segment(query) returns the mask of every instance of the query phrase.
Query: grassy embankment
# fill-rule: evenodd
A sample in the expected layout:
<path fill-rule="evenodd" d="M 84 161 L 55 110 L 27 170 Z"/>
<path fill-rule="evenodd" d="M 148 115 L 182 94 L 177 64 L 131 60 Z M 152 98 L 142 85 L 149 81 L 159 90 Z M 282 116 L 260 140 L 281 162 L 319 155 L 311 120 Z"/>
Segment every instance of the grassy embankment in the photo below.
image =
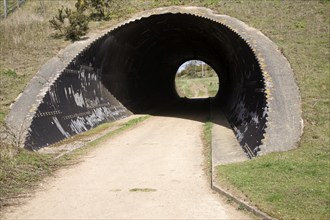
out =
<path fill-rule="evenodd" d="M 219 179 L 222 183 L 241 190 L 253 203 L 264 211 L 277 218 L 284 219 L 329 219 L 329 193 L 329 93 L 330 82 L 329 65 L 329 27 L 330 19 L 329 12 L 330 2 L 325 0 L 303 1 L 253 1 L 249 0 L 225 1 L 207 0 L 201 1 L 183 0 L 167 1 L 127 0 L 120 12 L 126 16 L 130 13 L 146 9 L 174 4 L 185 4 L 211 7 L 217 12 L 235 17 L 260 30 L 273 40 L 279 47 L 291 64 L 301 92 L 303 115 L 305 127 L 301 142 L 298 149 L 288 152 L 270 154 L 244 163 L 218 167 Z M 59 49 L 63 48 L 70 43 L 51 38 L 48 21 L 60 5 L 72 4 L 72 1 L 45 1 L 45 8 L 40 7 L 39 1 L 29 1 L 21 8 L 4 21 L 0 21 L 0 114 L 1 122 L 7 113 L 10 105 L 42 64 L 55 55 Z M 5 162 L 0 167 L 7 167 L 4 174 L 14 177 L 16 172 L 27 166 L 22 175 L 30 175 L 35 169 L 45 171 L 54 167 L 48 159 L 32 159 L 37 155 L 22 151 L 15 157 Z M 95 29 L 109 25 L 108 24 L 92 24 L 91 29 Z M 15 178 L 24 185 L 25 178 Z M 39 165 L 39 161 L 44 161 L 46 165 Z M 22 157 L 25 163 L 18 164 Z M 16 189 L 10 189 L 13 193 Z"/>
<path fill-rule="evenodd" d="M 237 1 L 219 5 L 218 11 L 238 18 L 262 31 L 276 43 L 292 65 L 301 94 L 304 124 L 304 133 L 298 148 L 289 152 L 275 153 L 260 157 L 248 162 L 218 167 L 218 173 L 219 181 L 225 184 L 229 184 L 239 189 L 259 208 L 273 216 L 280 219 L 330 219 L 329 158 L 329 120 L 329 91 L 330 83 L 329 48 L 330 44 L 329 33 L 330 16 L 329 15 L 330 5 L 328 1 Z"/>
<path fill-rule="evenodd" d="M 24 88 L 29 80 L 33 77 L 40 67 L 48 60 L 57 54 L 59 50 L 70 43 L 62 40 L 54 39 L 50 36 L 51 32 L 48 21 L 56 12 L 56 8 L 59 8 L 61 4 L 70 5 L 64 1 L 47 1 L 45 5 L 40 4 L 40 1 L 28 1 L 13 13 L 9 15 L 7 19 L 0 20 L 0 78 L 0 123 L 2 123 L 9 110 L 10 105 Z"/>

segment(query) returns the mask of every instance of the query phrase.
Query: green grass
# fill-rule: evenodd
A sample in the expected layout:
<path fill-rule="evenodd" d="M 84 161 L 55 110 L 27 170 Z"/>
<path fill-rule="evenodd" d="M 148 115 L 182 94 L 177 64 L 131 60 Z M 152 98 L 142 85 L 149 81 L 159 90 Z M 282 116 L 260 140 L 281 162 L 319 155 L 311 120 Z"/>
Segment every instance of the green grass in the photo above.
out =
<path fill-rule="evenodd" d="M 304 132 L 298 149 L 289 152 L 275 153 L 257 158 L 251 161 L 243 163 L 218 167 L 218 175 L 220 180 L 231 184 L 240 190 L 256 205 L 266 212 L 279 219 L 330 219 L 329 157 L 329 120 L 329 94 L 330 82 L 329 49 L 330 45 L 329 38 L 329 2 L 318 1 L 237 1 L 229 4 L 219 3 L 220 12 L 236 17 L 257 28 L 262 31 L 278 45 L 291 64 L 301 92 L 304 123 Z"/>
<path fill-rule="evenodd" d="M 22 194 L 30 192 L 33 188 L 37 187 L 41 180 L 45 177 L 53 174 L 53 172 L 60 168 L 74 164 L 76 164 L 81 156 L 89 152 L 99 145 L 113 136 L 118 134 L 133 127 L 139 123 L 150 117 L 148 116 L 144 116 L 132 119 L 127 122 L 122 124 L 116 129 L 95 140 L 88 143 L 82 148 L 77 149 L 57 159 L 58 154 L 45 154 L 29 151 L 22 149 L 13 157 L 0 158 L 0 208 L 11 204 L 11 199 L 15 198 L 18 196 L 22 196 Z M 78 135 L 68 140 L 65 140 L 65 144 L 70 144 L 70 141 L 84 140 L 83 138 L 91 136 L 112 126 L 114 123 L 106 123 L 83 134 Z"/>
<path fill-rule="evenodd" d="M 213 125 L 212 122 L 208 121 L 206 121 L 203 126 L 203 136 L 202 134 L 203 145 L 204 167 L 204 171 L 210 182 L 211 180 L 212 176 L 212 161 L 211 157 L 212 151 L 211 152 L 212 144 L 211 145 L 212 137 L 212 129 Z"/>
<path fill-rule="evenodd" d="M 8 200 L 14 198 L 17 196 L 36 186 L 39 181 L 44 177 L 51 174 L 55 170 L 63 163 L 53 160 L 51 155 L 40 154 L 24 150 L 20 150 L 22 151 L 13 158 L 7 158 L 0 160 L 0 208 L 6 205 L 11 201 Z"/>
<path fill-rule="evenodd" d="M 176 81 L 176 87 L 178 94 L 182 97 L 192 98 L 193 97 L 214 97 L 218 91 L 219 87 L 219 82 L 218 77 L 206 77 L 204 78 L 177 78 Z"/>
<path fill-rule="evenodd" d="M 278 154 L 274 153 L 248 162 L 217 167 L 217 173 L 219 178 L 219 182 L 225 184 L 230 183 L 240 190 L 257 206 L 262 210 L 277 218 L 284 219 L 329 219 L 329 159 L 326 155 L 317 155 L 313 154 L 307 157 L 302 153 L 298 156 L 296 151 Z"/>
<path fill-rule="evenodd" d="M 42 7 L 41 1 L 28 1 L 15 11 L 9 15 L 6 19 L 0 20 L 0 80 L 0 124 L 4 122 L 4 116 L 8 114 L 10 104 L 12 104 L 17 96 L 23 91 L 25 86 L 45 62 L 56 55 L 60 49 L 70 43 L 57 39 L 53 39 L 50 35 L 52 32 L 49 26 L 48 20 L 57 12 L 53 9 L 65 5 L 69 5 L 73 3 L 62 0 L 45 1 L 45 7 Z M 14 74 L 7 74 L 8 70 L 16 73 Z"/>

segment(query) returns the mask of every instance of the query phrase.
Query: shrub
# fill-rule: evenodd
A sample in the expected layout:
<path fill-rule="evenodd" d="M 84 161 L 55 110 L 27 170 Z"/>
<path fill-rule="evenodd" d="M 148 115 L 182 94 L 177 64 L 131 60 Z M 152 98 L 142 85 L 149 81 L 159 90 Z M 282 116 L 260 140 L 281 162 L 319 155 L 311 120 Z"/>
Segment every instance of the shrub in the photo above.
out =
<path fill-rule="evenodd" d="M 66 40 L 70 40 L 74 41 L 79 40 L 81 36 L 85 35 L 87 33 L 89 20 L 97 21 L 106 20 L 110 20 L 110 8 L 113 7 L 113 1 L 109 0 L 77 0 L 75 4 L 76 11 L 70 10 L 72 9 L 62 7 L 61 9 L 58 9 L 58 14 L 49 21 L 51 26 L 56 32 L 54 37 L 62 37 L 64 36 Z"/>
<path fill-rule="evenodd" d="M 69 40 L 74 41 L 79 40 L 81 36 L 83 36 L 87 33 L 89 20 L 87 16 L 80 11 L 72 11 L 71 9 L 62 7 L 61 9 L 58 9 L 58 14 L 49 21 L 50 22 L 50 26 L 56 31 L 57 31 L 56 36 L 60 37 L 64 36 L 66 40 Z"/>
<path fill-rule="evenodd" d="M 77 0 L 75 6 L 78 12 L 84 13 L 82 12 L 88 11 L 89 17 L 90 19 L 95 21 L 108 20 L 110 19 L 110 12 L 111 2 L 113 1 L 107 0 Z"/>

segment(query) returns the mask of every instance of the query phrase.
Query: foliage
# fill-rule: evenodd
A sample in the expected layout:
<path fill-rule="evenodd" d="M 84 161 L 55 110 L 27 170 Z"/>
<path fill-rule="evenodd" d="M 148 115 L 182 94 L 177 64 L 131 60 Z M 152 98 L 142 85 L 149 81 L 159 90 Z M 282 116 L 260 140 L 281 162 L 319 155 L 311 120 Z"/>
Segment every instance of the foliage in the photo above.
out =
<path fill-rule="evenodd" d="M 88 0 L 90 8 L 92 9 L 92 11 L 90 15 L 90 18 L 93 20 L 98 20 L 96 21 L 105 20 L 109 20 L 110 18 L 109 12 L 110 6 L 110 1 L 108 0 Z"/>
<path fill-rule="evenodd" d="M 108 20 L 110 19 L 110 14 L 111 0 L 77 0 L 75 6 L 78 12 L 82 13 L 83 12 L 88 11 L 89 17 L 90 19 L 95 21 Z"/>
<path fill-rule="evenodd" d="M 211 77 L 216 76 L 216 74 L 214 70 L 207 64 L 196 61 L 198 60 L 193 60 L 185 63 L 182 65 L 185 65 L 184 69 L 177 73 L 177 77 L 199 78 L 206 77 Z"/>
<path fill-rule="evenodd" d="M 49 21 L 51 28 L 58 32 L 54 35 L 57 37 L 61 37 L 64 36 L 66 40 L 74 41 L 78 40 L 87 33 L 89 21 L 91 20 L 93 21 L 110 20 L 110 12 L 111 0 L 77 0 L 75 4 L 76 11 L 69 8 L 64 8 L 62 5 L 62 8 L 58 9 L 58 14 Z"/>
<path fill-rule="evenodd" d="M 69 40 L 74 41 L 79 40 L 81 36 L 83 36 L 87 33 L 89 20 L 88 20 L 87 16 L 82 13 L 78 11 L 72 11 L 71 9 L 62 7 L 63 8 L 58 9 L 58 14 L 49 21 L 50 22 L 50 26 L 55 30 L 59 32 L 56 36 L 64 36 L 66 40 Z"/>

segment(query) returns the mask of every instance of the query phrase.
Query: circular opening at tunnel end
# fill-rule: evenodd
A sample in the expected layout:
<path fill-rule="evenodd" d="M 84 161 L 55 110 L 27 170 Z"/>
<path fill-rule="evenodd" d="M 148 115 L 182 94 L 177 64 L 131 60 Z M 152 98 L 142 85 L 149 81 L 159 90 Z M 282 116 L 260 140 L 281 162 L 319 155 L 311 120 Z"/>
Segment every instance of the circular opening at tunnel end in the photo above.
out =
<path fill-rule="evenodd" d="M 219 90 L 219 79 L 217 74 L 211 66 L 204 62 L 200 60 L 190 60 L 185 62 L 181 65 L 177 71 L 175 79 L 175 84 L 176 90 L 179 96 L 183 98 L 187 98 L 191 99 L 196 98 L 204 98 L 215 97 Z"/>

